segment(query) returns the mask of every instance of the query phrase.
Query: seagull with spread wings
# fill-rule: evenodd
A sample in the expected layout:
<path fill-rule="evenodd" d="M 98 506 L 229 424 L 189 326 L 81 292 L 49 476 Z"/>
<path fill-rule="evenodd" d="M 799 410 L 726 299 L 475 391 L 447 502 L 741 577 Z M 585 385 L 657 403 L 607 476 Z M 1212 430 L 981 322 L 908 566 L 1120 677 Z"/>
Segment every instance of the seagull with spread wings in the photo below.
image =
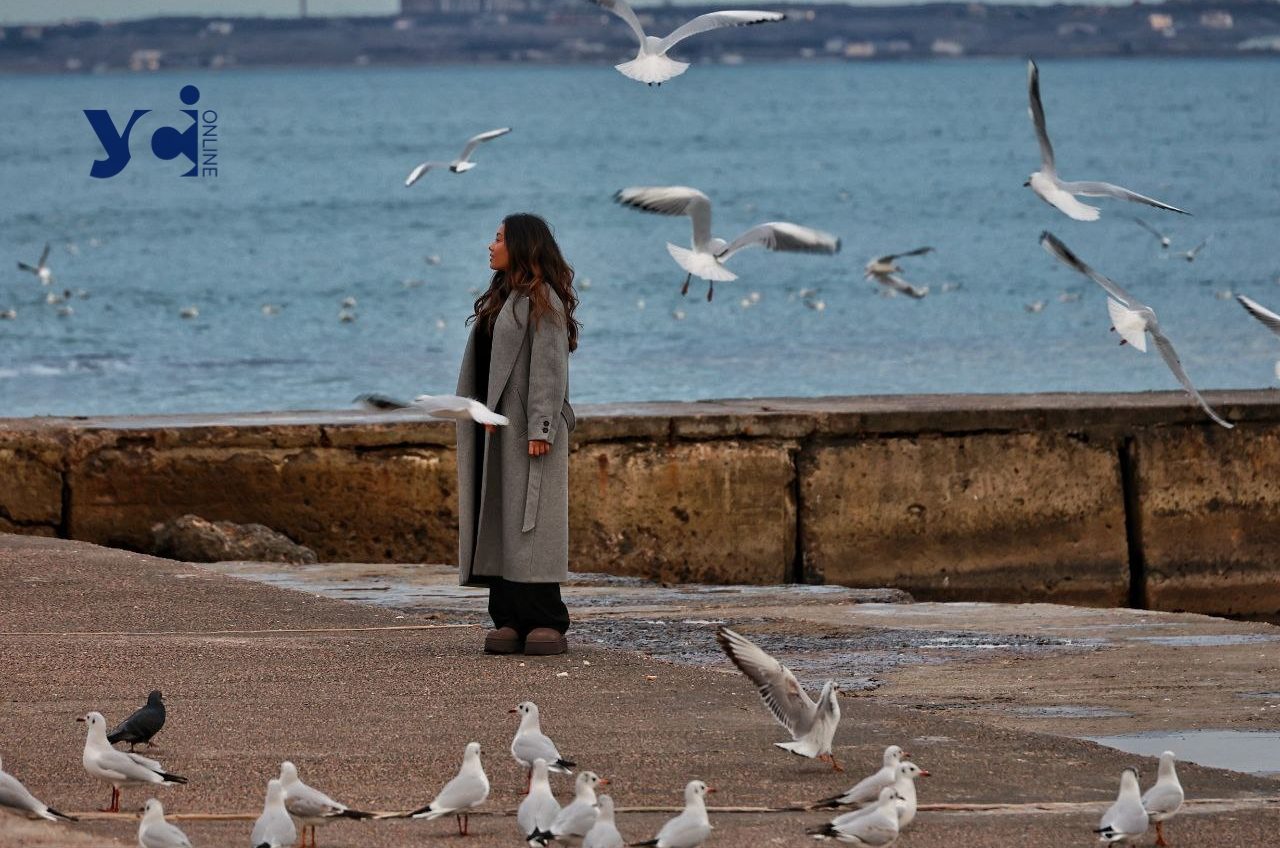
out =
<path fill-rule="evenodd" d="M 1237 295 L 1237 299 L 1244 309 L 1274 333 L 1280 337 L 1280 315 L 1270 310 L 1245 295 Z M 1275 372 L 1278 380 L 1280 378 L 1280 360 L 1275 363 Z"/>
<path fill-rule="evenodd" d="M 1075 196 L 1108 197 L 1135 202 L 1182 214 L 1191 214 L 1181 209 L 1110 183 L 1094 181 L 1064 181 L 1057 175 L 1053 148 L 1048 136 L 1040 92 L 1038 67 L 1034 61 L 1028 61 L 1029 110 L 1041 152 L 1041 168 L 1029 177 L 1024 186 L 1029 187 L 1042 199 L 1076 221 L 1096 221 L 1100 216 L 1100 209 L 1080 202 Z"/>
<path fill-rule="evenodd" d="M 1109 296 L 1107 303 L 1114 329 L 1122 338 L 1121 344 L 1127 343 L 1142 352 L 1146 353 L 1146 333 L 1150 333 L 1158 351 L 1175 378 L 1214 421 L 1227 428 L 1234 426 L 1216 413 L 1201 396 L 1188 377 L 1170 340 L 1164 333 L 1152 308 L 1139 301 L 1116 283 L 1094 270 L 1075 255 L 1057 238 L 1047 231 L 1042 233 L 1040 243 L 1049 253 L 1074 270 L 1090 278 L 1104 289 Z"/>
<path fill-rule="evenodd" d="M 891 290 L 905 294 L 916 299 L 924 298 L 929 292 L 929 286 L 916 287 L 899 276 L 903 271 L 896 261 L 901 258 L 925 255 L 934 251 L 934 248 L 926 246 L 902 253 L 877 257 L 868 262 L 865 267 L 865 277 L 887 287 Z"/>
<path fill-rule="evenodd" d="M 639 43 L 638 51 L 634 59 L 614 67 L 628 78 L 651 85 L 658 85 L 685 72 L 689 64 L 671 59 L 666 54 L 676 44 L 692 36 L 715 29 L 777 22 L 785 19 L 785 14 L 765 11 L 717 11 L 701 15 L 683 24 L 664 38 L 647 35 L 631 6 L 624 0 L 592 0 L 598 5 L 614 14 L 628 24 Z"/>
<path fill-rule="evenodd" d="M 682 186 L 661 187 L 630 187 L 619 190 L 613 198 L 622 205 L 652 213 L 673 216 L 689 216 L 692 222 L 692 250 L 667 243 L 667 250 L 678 265 L 687 272 L 682 291 L 686 295 L 692 277 L 697 276 L 710 282 L 706 300 L 711 301 L 714 293 L 714 283 L 736 280 L 737 276 L 723 265 L 740 250 L 757 245 L 773 251 L 833 254 L 840 252 L 841 240 L 829 233 L 787 222 L 765 222 L 749 229 L 730 242 L 711 236 L 711 200 L 698 189 Z"/>
<path fill-rule="evenodd" d="M 51 285 L 54 279 L 51 270 L 47 264 L 47 260 L 50 252 L 50 246 L 47 242 L 36 266 L 32 266 L 26 263 L 20 261 L 16 264 L 20 270 L 26 271 L 35 275 L 42 285 L 46 286 Z"/>
<path fill-rule="evenodd" d="M 410 187 L 429 171 L 433 169 L 447 169 L 454 173 L 463 173 L 475 167 L 476 163 L 470 161 L 470 157 L 480 144 L 512 132 L 510 126 L 491 130 L 477 134 L 469 139 L 458 158 L 450 162 L 436 161 L 430 161 L 424 162 L 415 167 L 405 181 L 405 187 Z"/>
<path fill-rule="evenodd" d="M 837 771 L 844 771 L 832 754 L 832 743 L 840 718 L 837 686 L 832 680 L 826 681 L 816 702 L 805 692 L 790 669 L 768 654 L 747 638 L 726 627 L 716 629 L 716 639 L 729 658 L 752 682 L 775 720 L 791 733 L 793 741 L 774 745 L 795 754 L 829 763 Z"/>

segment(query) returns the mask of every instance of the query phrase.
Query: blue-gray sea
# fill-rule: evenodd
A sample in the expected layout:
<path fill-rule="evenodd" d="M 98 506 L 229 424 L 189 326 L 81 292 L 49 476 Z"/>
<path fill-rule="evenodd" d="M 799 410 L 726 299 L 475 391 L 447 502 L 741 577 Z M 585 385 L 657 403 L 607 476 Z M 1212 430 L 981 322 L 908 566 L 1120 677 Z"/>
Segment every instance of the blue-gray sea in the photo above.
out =
<path fill-rule="evenodd" d="M 1021 186 L 1038 164 L 1022 61 L 699 66 L 659 89 L 632 83 L 609 68 L 460 67 L 401 69 L 270 70 L 83 76 L 9 76 L 0 80 L 0 309 L 16 308 L 17 320 L 0 321 L 0 416 L 343 408 L 365 390 L 407 395 L 452 391 L 475 289 L 487 283 L 486 247 L 503 214 L 528 209 L 549 218 L 581 284 L 582 347 L 572 358 L 571 396 L 584 402 L 786 395 L 1171 389 L 1177 386 L 1157 356 L 1117 346 L 1101 290 L 1055 263 L 1036 243 L 1045 227 L 1156 309 L 1193 379 L 1203 388 L 1274 386 L 1280 340 L 1248 317 L 1228 293 L 1244 293 L 1280 312 L 1280 61 L 1134 60 L 1043 62 L 1041 86 L 1060 171 L 1066 178 L 1111 180 L 1193 211 L 1191 218 L 1104 199 L 1099 223 L 1073 223 Z M 681 298 L 682 274 L 663 245 L 689 243 L 689 221 L 637 213 L 611 202 L 621 186 L 663 184 L 698 186 L 714 201 L 714 230 L 728 239 L 759 221 L 788 220 L 828 230 L 844 239 L 838 257 L 746 251 L 731 260 L 740 280 L 720 285 L 710 304 L 699 281 Z M 181 163 L 156 159 L 147 142 L 156 127 L 183 124 L 177 92 L 188 82 L 200 88 L 199 108 L 218 111 L 218 177 L 181 178 Z M 113 179 L 90 179 L 91 162 L 103 154 L 83 109 L 108 109 L 121 126 L 132 109 L 151 109 L 134 130 L 131 163 Z M 905 262 L 905 277 L 932 290 L 924 300 L 881 296 L 861 272 L 868 257 L 924 245 L 937 252 Z M 408 190 L 403 178 L 423 158 L 451 158 L 470 134 L 505 124 L 515 131 L 481 148 L 469 174 L 432 173 Z M 35 260 L 48 240 L 55 283 L 46 290 L 14 263 Z M 1173 237 L 1169 252 L 1130 219 L 1135 212 Z M 61 316 L 45 295 L 72 289 L 72 314 Z M 1194 263 L 1163 255 L 1188 248 L 1210 239 Z M 355 321 L 338 321 L 346 297 L 356 298 Z"/>

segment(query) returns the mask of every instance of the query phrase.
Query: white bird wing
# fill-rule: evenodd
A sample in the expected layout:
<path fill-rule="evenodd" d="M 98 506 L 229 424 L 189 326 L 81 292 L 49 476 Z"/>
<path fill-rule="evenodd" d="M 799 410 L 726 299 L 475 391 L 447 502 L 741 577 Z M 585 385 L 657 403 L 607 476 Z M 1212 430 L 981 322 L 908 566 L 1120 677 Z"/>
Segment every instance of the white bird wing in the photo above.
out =
<path fill-rule="evenodd" d="M 896 769 L 891 767 L 883 767 L 860 781 L 840 796 L 841 803 L 863 803 L 876 800 L 881 790 L 894 784 L 896 777 Z M 876 808 L 871 807 L 857 812 L 865 813 Z"/>
<path fill-rule="evenodd" d="M 1194 259 L 1197 254 L 1209 243 L 1210 239 L 1206 238 L 1186 253 L 1187 259 Z"/>
<path fill-rule="evenodd" d="M 647 36 L 636 15 L 626 0 L 592 0 L 598 5 L 614 14 L 627 23 L 635 35 L 640 45 L 645 45 Z"/>
<path fill-rule="evenodd" d="M 93 764 L 102 771 L 114 773 L 126 779 L 141 782 L 161 782 L 159 762 L 113 749 L 95 751 L 92 757 Z"/>
<path fill-rule="evenodd" d="M 528 794 L 517 809 L 517 821 L 523 834 L 527 837 L 535 830 L 548 830 L 555 820 L 561 809 L 559 804 L 549 792 L 544 794 Z"/>
<path fill-rule="evenodd" d="M 296 782 L 286 791 L 285 802 L 286 810 L 293 815 L 300 817 L 322 817 L 335 815 L 344 811 L 346 807 L 320 791 L 300 782 Z"/>
<path fill-rule="evenodd" d="M 1107 811 L 1101 819 L 1099 830 L 1104 831 L 1109 829 L 1115 833 L 1136 836 L 1140 835 L 1146 831 L 1148 826 L 1148 817 L 1140 802 L 1135 799 L 1131 801 L 1124 799 L 1118 799 Z"/>
<path fill-rule="evenodd" d="M 1219 416 L 1207 403 L 1196 389 L 1183 369 L 1178 356 L 1171 342 L 1163 333 L 1158 324 L 1150 324 L 1148 328 L 1159 352 L 1167 365 L 1174 375 L 1184 388 L 1206 412 L 1212 419 L 1224 427 L 1230 429 L 1234 426 Z"/>
<path fill-rule="evenodd" d="M 1280 315 L 1267 309 L 1245 295 L 1237 295 L 1238 302 L 1254 317 L 1274 333 L 1280 336 Z"/>
<path fill-rule="evenodd" d="M 1033 180 L 1032 185 L 1037 194 L 1047 202 L 1074 220 L 1089 222 L 1098 220 L 1101 214 L 1099 209 L 1082 202 L 1073 195 L 1062 188 L 1060 183 L 1056 181 L 1056 175 L 1046 178 L 1051 184 L 1047 186 L 1041 184 L 1038 188 Z"/>
<path fill-rule="evenodd" d="M 1049 253 L 1071 268 L 1093 280 L 1123 305 L 1135 309 L 1145 306 L 1115 282 L 1097 272 L 1081 260 L 1054 235 L 1044 230 L 1039 242 Z"/>
<path fill-rule="evenodd" d="M 144 766 L 158 773 L 164 771 L 162 764 L 158 761 L 133 752 L 122 752 L 136 763 Z"/>
<path fill-rule="evenodd" d="M 684 186 L 662 187 L 630 187 L 619 190 L 614 197 L 615 201 L 623 205 L 657 214 L 676 216 L 688 215 L 691 219 L 693 228 L 693 244 L 695 248 L 704 248 L 711 240 L 711 202 L 708 196 L 696 189 Z"/>
<path fill-rule="evenodd" d="M 1124 340 L 1139 351 L 1146 352 L 1146 321 L 1141 313 L 1129 309 L 1108 296 L 1107 305 L 1113 328 Z"/>
<path fill-rule="evenodd" d="M 142 848 L 191 848 L 191 844 L 187 836 L 177 827 L 167 822 L 158 822 L 148 826 L 144 829 L 140 829 L 139 842 Z"/>
<path fill-rule="evenodd" d="M 764 703 L 776 720 L 797 739 L 813 725 L 817 705 L 803 689 L 791 671 L 747 638 L 727 628 L 717 630 L 717 640 L 732 662 L 752 681 Z"/>
<path fill-rule="evenodd" d="M 924 297 L 928 294 L 928 287 L 916 287 L 895 274 L 887 274 L 885 275 L 875 275 L 878 281 L 887 286 L 913 298 L 920 299 Z"/>
<path fill-rule="evenodd" d="M 687 810 L 665 823 L 657 835 L 656 840 L 659 845 L 674 848 L 686 848 L 690 846 L 698 846 L 704 841 L 709 833 L 709 825 L 700 817 L 692 814 Z"/>
<path fill-rule="evenodd" d="M 284 848 L 292 845 L 296 842 L 297 834 L 296 827 L 286 811 L 275 809 L 265 810 L 256 821 L 251 836 L 251 844 L 256 847 L 265 844 L 275 848 Z"/>
<path fill-rule="evenodd" d="M 871 846 L 884 846 L 890 844 L 897 838 L 899 831 L 896 819 L 884 814 L 877 808 L 872 808 L 872 812 L 866 815 L 852 817 L 842 825 L 832 824 L 839 830 L 860 840 L 860 844 Z"/>
<path fill-rule="evenodd" d="M 1148 814 L 1166 817 L 1170 815 L 1180 807 L 1184 800 L 1184 792 L 1178 784 L 1165 784 L 1157 783 L 1142 796 L 1142 804 Z"/>
<path fill-rule="evenodd" d="M 415 167 L 406 179 L 405 184 L 407 188 L 415 183 L 431 169 L 442 168 L 448 168 L 450 163 L 435 161 L 430 161 L 422 163 Z"/>
<path fill-rule="evenodd" d="M 701 15 L 683 24 L 660 41 L 657 49 L 660 54 L 664 54 L 678 42 L 697 34 L 719 28 L 743 26 L 782 21 L 786 16 L 782 13 L 759 11 L 719 11 Z"/>
<path fill-rule="evenodd" d="M 1048 136 L 1044 112 L 1040 93 L 1038 67 L 1034 61 L 1028 60 L 1028 67 L 1029 111 L 1041 152 L 1042 170 L 1051 174 L 1055 172 L 1055 161 L 1054 152 Z"/>
<path fill-rule="evenodd" d="M 759 245 L 773 251 L 833 254 L 838 253 L 841 247 L 841 240 L 830 233 L 786 222 L 766 222 L 749 229 L 724 248 L 716 257 L 722 262 L 727 261 L 735 252 L 750 246 Z"/>
<path fill-rule="evenodd" d="M 596 821 L 597 812 L 596 808 L 587 802 L 576 799 L 557 814 L 550 828 L 551 832 L 559 836 L 584 836 L 589 831 Z"/>
<path fill-rule="evenodd" d="M 541 732 L 530 732 L 517 735 L 512 744 L 512 753 L 519 761 L 530 764 L 539 758 L 543 759 L 550 765 L 557 763 L 562 758 L 552 740 Z"/>
<path fill-rule="evenodd" d="M 472 399 L 456 395 L 430 395 L 424 394 L 414 398 L 411 406 L 422 410 L 433 416 L 455 418 L 470 415 Z"/>
<path fill-rule="evenodd" d="M 926 246 L 905 252 L 877 257 L 871 264 L 886 264 L 891 263 L 900 258 L 910 257 L 924 255 L 934 251 L 934 247 Z"/>
<path fill-rule="evenodd" d="M 1186 215 L 1191 215 L 1187 211 L 1110 183 L 1095 181 L 1083 181 L 1067 182 L 1060 182 L 1061 188 L 1071 193 L 1087 196 L 1103 196 L 1145 204 L 1153 207 Z"/>
<path fill-rule="evenodd" d="M 44 268 L 50 252 L 50 244 L 46 243 L 43 250 L 37 265 L 38 268 Z"/>
<path fill-rule="evenodd" d="M 479 145 L 485 142 L 502 136 L 511 132 L 511 127 L 504 127 L 491 130 L 480 133 L 470 138 L 464 147 L 459 157 L 459 161 L 467 161 L 471 155 Z"/>
<path fill-rule="evenodd" d="M 472 773 L 463 773 L 454 777 L 445 786 L 431 803 L 432 811 L 450 811 L 464 809 L 480 804 L 487 798 L 489 787 L 488 781 L 480 775 Z"/>
<path fill-rule="evenodd" d="M 0 807 L 39 814 L 45 806 L 29 792 L 23 784 L 14 777 L 0 770 Z"/>
<path fill-rule="evenodd" d="M 491 424 L 497 426 L 504 426 L 509 424 L 509 419 L 506 417 L 489 409 L 486 405 L 477 400 L 471 400 L 468 406 L 471 418 L 478 423 L 485 424 Z"/>

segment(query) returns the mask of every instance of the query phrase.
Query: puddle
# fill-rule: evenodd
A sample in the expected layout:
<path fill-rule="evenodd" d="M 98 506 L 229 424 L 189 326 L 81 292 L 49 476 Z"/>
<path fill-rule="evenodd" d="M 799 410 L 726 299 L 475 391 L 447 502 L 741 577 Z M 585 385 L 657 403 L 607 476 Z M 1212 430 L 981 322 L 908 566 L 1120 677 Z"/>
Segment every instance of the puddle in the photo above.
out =
<path fill-rule="evenodd" d="M 1275 700 L 1280 701 L 1280 691 L 1264 691 L 1262 692 L 1239 693 L 1238 697 L 1253 699 Z"/>
<path fill-rule="evenodd" d="M 1095 718 L 1128 717 L 1133 714 L 1111 708 L 1092 706 L 1058 705 L 1060 706 L 1030 707 L 1020 707 L 1013 710 L 1016 714 L 1032 717 L 1055 718 Z"/>
<path fill-rule="evenodd" d="M 1173 750 L 1180 761 L 1194 762 L 1201 765 L 1257 775 L 1280 777 L 1280 732 L 1198 730 L 1179 732 L 1152 732 L 1100 737 L 1082 737 L 1106 746 L 1134 754 L 1157 757 L 1165 750 Z M 1154 772 L 1154 765 L 1149 771 Z"/>
<path fill-rule="evenodd" d="M 1247 634 L 1194 635 L 1133 637 L 1133 641 L 1141 641 L 1156 645 L 1172 647 L 1218 647 L 1271 642 L 1280 640 L 1280 635 L 1252 633 Z"/>

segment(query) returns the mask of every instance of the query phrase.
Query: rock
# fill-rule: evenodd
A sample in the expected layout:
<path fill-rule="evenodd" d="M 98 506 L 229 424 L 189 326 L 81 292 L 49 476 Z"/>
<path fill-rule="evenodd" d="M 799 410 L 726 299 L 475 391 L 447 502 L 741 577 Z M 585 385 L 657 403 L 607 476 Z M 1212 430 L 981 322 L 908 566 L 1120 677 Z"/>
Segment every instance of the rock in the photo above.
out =
<path fill-rule="evenodd" d="M 317 562 L 316 554 L 310 549 L 294 542 L 286 536 L 260 524 L 238 524 L 231 522 L 212 522 L 193 514 L 188 514 L 174 520 L 155 524 L 151 528 L 154 541 L 153 553 L 167 558 L 189 562 L 249 561 L 309 564 Z"/>

